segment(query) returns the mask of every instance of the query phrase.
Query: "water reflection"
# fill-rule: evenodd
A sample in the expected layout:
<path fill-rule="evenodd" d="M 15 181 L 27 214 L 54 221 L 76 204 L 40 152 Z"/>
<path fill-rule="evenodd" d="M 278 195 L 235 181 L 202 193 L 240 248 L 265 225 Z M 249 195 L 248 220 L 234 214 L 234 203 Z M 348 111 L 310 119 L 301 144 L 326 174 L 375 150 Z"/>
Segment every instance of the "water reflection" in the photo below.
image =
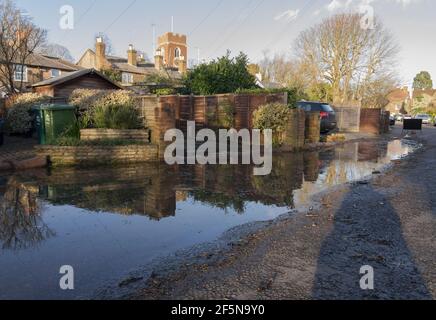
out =
<path fill-rule="evenodd" d="M 55 205 L 68 205 L 94 212 L 109 212 L 124 215 L 141 215 L 157 221 L 176 215 L 177 202 L 183 202 L 189 198 L 210 206 L 243 214 L 247 202 L 252 202 L 290 208 L 307 204 L 313 194 L 332 186 L 361 178 L 368 175 L 379 166 L 408 153 L 413 147 L 398 140 L 383 146 L 376 142 L 349 144 L 331 151 L 278 155 L 274 157 L 272 174 L 265 176 L 252 176 L 252 166 L 168 166 L 161 164 L 149 164 L 107 169 L 100 168 L 87 170 L 79 169 L 57 169 L 49 173 L 38 171 L 9 177 L 1 191 L 2 202 L 0 208 L 0 239 L 4 248 L 18 249 L 53 236 L 54 232 L 47 228 L 41 220 L 39 198 Z"/>
<path fill-rule="evenodd" d="M 74 298 L 89 294 L 101 286 L 102 282 L 121 277 L 128 271 L 145 265 L 157 258 L 197 244 L 212 241 L 230 228 L 250 222 L 270 220 L 295 208 L 305 207 L 312 204 L 311 199 L 313 195 L 330 187 L 367 176 L 391 161 L 409 153 L 414 147 L 400 141 L 388 143 L 373 143 L 350 144 L 328 151 L 278 155 L 274 156 L 272 173 L 267 176 L 252 176 L 253 168 L 249 166 L 168 166 L 161 164 L 148 164 L 114 168 L 74 169 L 75 168 L 31 171 L 0 177 L 0 289 L 0 298 Z M 59 292 L 58 279 L 59 267 L 65 264 L 73 265 L 81 271 L 75 292 Z"/>
<path fill-rule="evenodd" d="M 24 185 L 17 182 L 15 178 L 11 178 L 5 183 L 4 178 L 0 183 L 1 187 L 0 192 L 0 242 L 3 249 L 9 249 L 16 250 L 30 247 L 56 234 L 46 226 L 43 221 L 40 214 L 40 204 L 37 198 L 37 193 L 34 186 L 28 185 Z"/>

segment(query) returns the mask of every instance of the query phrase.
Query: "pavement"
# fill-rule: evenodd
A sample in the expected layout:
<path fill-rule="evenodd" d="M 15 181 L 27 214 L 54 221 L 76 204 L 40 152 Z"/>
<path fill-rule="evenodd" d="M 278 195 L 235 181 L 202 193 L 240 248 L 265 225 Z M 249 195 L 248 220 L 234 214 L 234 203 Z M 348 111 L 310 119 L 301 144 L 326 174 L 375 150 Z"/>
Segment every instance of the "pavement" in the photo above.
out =
<path fill-rule="evenodd" d="M 225 299 L 236 300 L 281 299 L 285 300 L 334 299 L 417 299 L 428 300 L 436 298 L 436 190 L 434 182 L 436 178 L 436 128 L 426 127 L 423 133 L 413 137 L 424 144 L 424 148 L 405 160 L 394 162 L 393 167 L 385 173 L 376 175 L 369 182 L 351 183 L 335 189 L 318 197 L 319 208 L 293 215 L 268 224 L 245 236 L 234 246 L 227 250 L 209 253 L 207 262 L 190 261 L 172 272 L 160 274 L 158 269 L 144 287 L 128 298 L 133 299 Z M 361 286 L 363 266 L 374 270 L 374 289 L 363 290 Z M 402 133 L 397 126 L 393 134 L 398 136 Z"/>

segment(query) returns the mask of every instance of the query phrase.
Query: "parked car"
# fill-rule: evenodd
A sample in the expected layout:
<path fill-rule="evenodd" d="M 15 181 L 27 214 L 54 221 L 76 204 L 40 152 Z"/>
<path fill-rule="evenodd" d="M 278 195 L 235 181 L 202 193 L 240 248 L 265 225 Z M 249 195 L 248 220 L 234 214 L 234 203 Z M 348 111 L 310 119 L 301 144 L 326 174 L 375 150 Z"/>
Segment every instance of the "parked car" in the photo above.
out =
<path fill-rule="evenodd" d="M 1 117 L 0 119 L 0 146 L 3 145 L 4 139 L 4 121 Z"/>
<path fill-rule="evenodd" d="M 398 114 L 395 116 L 396 120 L 397 121 L 402 122 L 403 120 L 403 115 L 402 114 Z"/>
<path fill-rule="evenodd" d="M 306 111 L 307 112 L 320 112 L 321 122 L 321 133 L 328 133 L 337 129 L 337 125 L 336 114 L 334 110 L 328 103 L 316 102 L 301 101 L 297 103 L 297 107 Z"/>
<path fill-rule="evenodd" d="M 403 120 L 410 120 L 414 118 L 410 115 L 404 115 L 403 118 Z"/>
<path fill-rule="evenodd" d="M 415 119 L 419 119 L 423 121 L 421 122 L 424 124 L 430 124 L 431 122 L 431 116 L 427 114 L 420 114 L 416 116 Z"/>
<path fill-rule="evenodd" d="M 396 120 L 395 116 L 390 116 L 390 126 L 395 126 L 396 122 Z"/>

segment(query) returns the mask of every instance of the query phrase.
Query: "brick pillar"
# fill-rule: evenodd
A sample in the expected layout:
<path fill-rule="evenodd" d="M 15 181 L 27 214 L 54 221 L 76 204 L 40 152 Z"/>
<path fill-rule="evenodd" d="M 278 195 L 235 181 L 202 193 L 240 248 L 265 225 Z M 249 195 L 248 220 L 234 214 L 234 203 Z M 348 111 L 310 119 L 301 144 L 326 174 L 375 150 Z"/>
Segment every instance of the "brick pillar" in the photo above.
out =
<path fill-rule="evenodd" d="M 176 108 L 178 104 L 179 96 L 168 96 L 166 97 L 160 97 L 154 111 L 154 118 L 152 130 L 152 136 L 151 141 L 158 146 L 159 150 L 159 159 L 162 160 L 164 159 L 164 154 L 165 150 L 169 143 L 164 141 L 164 137 L 166 132 L 171 129 L 176 129 Z"/>
<path fill-rule="evenodd" d="M 301 149 L 304 145 L 305 141 L 305 112 L 300 109 L 292 109 L 290 113 L 290 118 L 288 122 L 288 125 L 283 134 L 283 138 L 282 151 L 292 151 Z"/>
<path fill-rule="evenodd" d="M 305 143 L 311 144 L 320 142 L 320 113 L 318 112 L 306 112 L 305 117 Z"/>

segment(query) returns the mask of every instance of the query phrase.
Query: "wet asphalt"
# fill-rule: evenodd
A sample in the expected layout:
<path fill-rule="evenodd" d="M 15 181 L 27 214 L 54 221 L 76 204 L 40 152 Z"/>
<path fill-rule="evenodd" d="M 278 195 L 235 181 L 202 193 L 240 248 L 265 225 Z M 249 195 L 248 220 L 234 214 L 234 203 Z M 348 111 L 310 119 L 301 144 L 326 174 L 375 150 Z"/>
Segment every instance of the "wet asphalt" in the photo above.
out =
<path fill-rule="evenodd" d="M 344 185 L 318 196 L 316 201 L 320 206 L 308 211 L 288 216 L 270 223 L 264 223 L 253 231 L 243 233 L 243 237 L 229 246 L 226 250 L 205 251 L 201 256 L 206 258 L 192 261 L 181 265 L 175 270 L 161 274 L 156 270 L 144 286 L 124 298 L 133 299 L 228 299 L 232 300 L 261 299 L 307 300 L 312 299 L 420 299 L 428 300 L 436 297 L 436 151 L 436 128 L 428 127 L 421 133 L 410 138 L 424 144 L 422 149 L 404 160 L 396 161 L 387 172 L 374 174 L 371 180 Z M 361 269 L 364 265 L 373 269 L 374 288 L 364 290 L 361 286 Z M 402 136 L 398 127 L 391 133 L 390 138 Z"/>

